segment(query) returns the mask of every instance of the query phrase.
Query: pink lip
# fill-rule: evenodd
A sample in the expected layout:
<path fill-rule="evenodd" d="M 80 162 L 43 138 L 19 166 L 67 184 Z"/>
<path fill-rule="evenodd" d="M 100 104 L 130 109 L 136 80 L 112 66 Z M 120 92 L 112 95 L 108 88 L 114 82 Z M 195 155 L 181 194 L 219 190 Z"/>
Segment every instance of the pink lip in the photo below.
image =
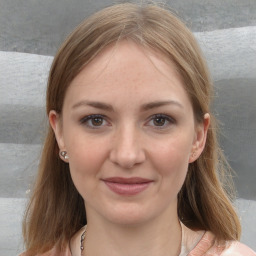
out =
<path fill-rule="evenodd" d="M 104 179 L 103 180 L 108 187 L 114 192 L 120 195 L 127 195 L 127 196 L 131 195 L 135 195 L 145 190 L 153 181 L 151 180 L 138 177 L 127 178 L 117 177 L 113 177 Z"/>

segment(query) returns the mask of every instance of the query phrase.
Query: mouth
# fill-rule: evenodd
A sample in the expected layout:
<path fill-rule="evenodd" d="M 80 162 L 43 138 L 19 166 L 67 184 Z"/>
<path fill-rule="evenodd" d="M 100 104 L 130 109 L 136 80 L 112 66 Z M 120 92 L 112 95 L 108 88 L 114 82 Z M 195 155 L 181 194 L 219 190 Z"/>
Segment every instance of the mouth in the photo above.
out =
<path fill-rule="evenodd" d="M 146 190 L 153 181 L 148 179 L 137 177 L 128 178 L 116 177 L 113 177 L 109 178 L 103 179 L 103 181 L 107 186 L 110 190 L 117 194 L 126 196 L 130 196 L 138 194 Z"/>

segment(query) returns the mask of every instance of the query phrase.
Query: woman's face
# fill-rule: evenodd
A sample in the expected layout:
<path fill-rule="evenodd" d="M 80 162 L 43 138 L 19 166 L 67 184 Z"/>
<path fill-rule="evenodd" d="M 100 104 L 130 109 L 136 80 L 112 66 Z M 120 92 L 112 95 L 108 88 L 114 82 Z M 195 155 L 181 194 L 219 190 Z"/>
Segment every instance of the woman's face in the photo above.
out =
<path fill-rule="evenodd" d="M 68 152 L 71 176 L 77 189 L 84 199 L 89 222 L 91 217 L 123 224 L 132 224 L 144 222 L 162 216 L 177 213 L 177 195 L 184 181 L 188 168 L 188 164 L 198 158 L 204 146 L 208 120 L 206 116 L 204 124 L 197 125 L 194 119 L 192 106 L 173 64 L 162 55 L 146 49 L 128 41 L 122 41 L 116 45 L 107 48 L 79 73 L 72 82 L 66 93 L 61 119 L 55 112 L 51 111 L 49 118 L 56 135 L 60 149 Z"/>

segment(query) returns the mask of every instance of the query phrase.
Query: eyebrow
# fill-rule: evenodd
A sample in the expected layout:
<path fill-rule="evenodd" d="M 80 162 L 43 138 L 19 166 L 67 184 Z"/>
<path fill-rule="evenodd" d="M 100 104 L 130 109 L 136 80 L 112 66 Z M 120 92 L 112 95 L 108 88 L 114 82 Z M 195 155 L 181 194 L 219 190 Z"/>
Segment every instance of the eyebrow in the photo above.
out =
<path fill-rule="evenodd" d="M 76 108 L 83 106 L 89 106 L 100 109 L 109 111 L 113 111 L 113 107 L 109 104 L 103 103 L 101 102 L 91 101 L 83 100 L 85 101 L 81 101 L 77 103 L 72 106 L 73 109 Z"/>
<path fill-rule="evenodd" d="M 89 106 L 100 109 L 108 111 L 114 111 L 113 107 L 109 104 L 101 102 L 83 100 L 73 105 L 72 108 L 73 109 L 83 106 Z M 140 111 L 145 111 L 156 108 L 168 105 L 174 105 L 179 107 L 183 109 L 184 108 L 182 104 L 177 101 L 173 100 L 169 100 L 171 101 L 159 101 L 147 103 L 142 105 L 140 109 L 142 110 Z"/>
<path fill-rule="evenodd" d="M 184 108 L 182 104 L 177 101 L 173 100 L 169 100 L 171 101 L 158 101 L 145 104 L 142 105 L 141 108 L 142 111 L 146 111 L 151 109 L 161 107 L 161 106 L 172 105 L 178 106 L 178 107 L 183 109 Z"/>

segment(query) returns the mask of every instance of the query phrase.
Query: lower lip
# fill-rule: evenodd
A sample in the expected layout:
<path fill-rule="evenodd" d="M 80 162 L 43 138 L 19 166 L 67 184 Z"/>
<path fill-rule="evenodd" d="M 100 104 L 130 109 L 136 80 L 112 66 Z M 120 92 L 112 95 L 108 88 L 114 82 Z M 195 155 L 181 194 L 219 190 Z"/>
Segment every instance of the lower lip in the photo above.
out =
<path fill-rule="evenodd" d="M 142 183 L 128 184 L 120 183 L 116 183 L 112 182 L 104 181 L 106 185 L 110 188 L 110 190 L 120 195 L 125 195 L 129 196 L 138 194 L 142 192 L 147 189 L 151 182 Z"/>

